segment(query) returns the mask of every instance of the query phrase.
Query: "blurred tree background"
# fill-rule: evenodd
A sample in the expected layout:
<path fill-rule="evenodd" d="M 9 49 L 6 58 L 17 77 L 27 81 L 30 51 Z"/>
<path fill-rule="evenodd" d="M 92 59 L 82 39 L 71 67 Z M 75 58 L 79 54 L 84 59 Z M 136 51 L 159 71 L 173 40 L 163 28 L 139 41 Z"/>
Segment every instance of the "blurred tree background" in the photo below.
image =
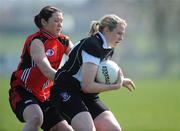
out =
<path fill-rule="evenodd" d="M 97 20 L 106 14 L 115 13 L 127 21 L 128 25 L 124 40 L 116 51 L 113 59 L 124 69 L 126 74 L 136 78 L 144 78 L 155 77 L 159 78 L 164 77 L 180 77 L 180 51 L 179 53 L 180 46 L 179 42 L 180 38 L 179 36 L 180 28 L 179 24 L 180 22 L 180 0 L 106 0 L 45 0 L 41 1 L 29 0 L 0 0 L 0 72 L 0 76 L 8 75 L 16 68 L 24 41 L 27 35 L 37 30 L 33 22 L 34 17 L 40 10 L 43 6 L 52 5 L 61 9 L 64 13 L 64 25 L 63 32 L 69 36 L 75 44 L 79 39 L 86 37 L 92 20 Z"/>
<path fill-rule="evenodd" d="M 136 91 L 132 93 L 127 92 L 127 90 L 123 89 L 106 93 L 102 93 L 102 99 L 105 103 L 113 112 L 122 125 L 124 131 L 180 131 L 180 116 L 179 112 L 180 108 L 180 97 L 179 93 L 180 89 L 180 26 L 179 27 L 180 19 L 180 0 L 0 0 L 0 90 L 0 131 L 16 131 L 21 130 L 23 124 L 18 121 L 10 108 L 8 100 L 9 81 L 11 73 L 16 68 L 19 61 L 24 42 L 26 38 L 29 34 L 34 33 L 37 29 L 34 23 L 34 16 L 39 13 L 40 9 L 45 6 L 50 5 L 55 6 L 64 12 L 64 17 L 63 33 L 68 35 L 74 43 L 87 36 L 90 26 L 92 20 L 98 20 L 104 15 L 114 13 L 126 20 L 128 25 L 124 39 L 116 49 L 113 58 L 121 67 L 124 71 L 125 75 L 133 79 L 137 87 Z"/>

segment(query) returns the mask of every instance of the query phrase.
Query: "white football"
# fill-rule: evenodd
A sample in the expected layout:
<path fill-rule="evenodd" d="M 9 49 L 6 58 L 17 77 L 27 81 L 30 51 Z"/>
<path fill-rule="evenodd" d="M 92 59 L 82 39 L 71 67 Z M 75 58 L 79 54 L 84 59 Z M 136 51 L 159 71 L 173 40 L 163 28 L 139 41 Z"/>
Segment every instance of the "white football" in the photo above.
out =
<path fill-rule="evenodd" d="M 106 60 L 104 61 L 103 61 L 99 64 L 97 73 L 96 77 L 96 81 L 100 83 L 109 84 L 113 84 L 117 82 L 118 78 L 118 72 L 120 68 L 114 61 L 110 60 Z"/>

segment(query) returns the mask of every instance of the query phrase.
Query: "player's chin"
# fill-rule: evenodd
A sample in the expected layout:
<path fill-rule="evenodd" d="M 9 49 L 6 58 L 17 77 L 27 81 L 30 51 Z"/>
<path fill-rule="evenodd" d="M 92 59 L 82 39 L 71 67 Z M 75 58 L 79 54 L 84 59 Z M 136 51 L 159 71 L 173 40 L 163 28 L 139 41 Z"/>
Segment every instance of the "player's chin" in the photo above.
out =
<path fill-rule="evenodd" d="M 56 30 L 57 35 L 58 34 L 61 33 L 62 30 L 59 28 L 57 29 Z"/>
<path fill-rule="evenodd" d="M 115 42 L 114 45 L 114 47 L 118 45 L 119 44 L 121 43 L 119 42 Z"/>
<path fill-rule="evenodd" d="M 55 33 L 56 36 L 58 36 L 61 32 L 57 30 Z"/>

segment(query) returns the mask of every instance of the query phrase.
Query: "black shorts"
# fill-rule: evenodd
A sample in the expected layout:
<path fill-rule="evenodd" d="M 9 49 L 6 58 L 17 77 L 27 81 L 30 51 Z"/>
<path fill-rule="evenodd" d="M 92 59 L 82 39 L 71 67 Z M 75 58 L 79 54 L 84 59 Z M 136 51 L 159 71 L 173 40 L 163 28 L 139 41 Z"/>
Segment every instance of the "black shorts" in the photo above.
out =
<path fill-rule="evenodd" d="M 20 87 L 16 87 L 9 90 L 9 101 L 12 109 L 16 116 L 21 122 L 25 122 L 23 118 L 23 112 L 26 107 L 32 104 L 38 104 L 42 110 L 44 117 L 43 123 L 41 127 L 42 129 L 47 130 L 48 130 L 56 124 L 61 121 L 65 119 L 63 117 L 56 109 L 56 108 L 51 105 L 50 101 L 43 102 L 43 103 L 36 99 L 33 94 L 24 89 L 25 88 Z"/>
<path fill-rule="evenodd" d="M 86 106 L 87 106 L 88 110 L 93 118 L 94 119 L 100 114 L 105 111 L 109 110 L 103 103 L 100 99 L 97 93 L 85 93 L 81 92 L 80 95 L 81 93 L 81 97 Z"/>
<path fill-rule="evenodd" d="M 57 107 L 59 111 L 64 113 L 70 120 L 77 114 L 81 112 L 86 111 L 90 112 L 91 115 L 93 119 L 97 117 L 100 114 L 108 109 L 102 102 L 99 98 L 98 94 L 92 94 L 86 93 L 86 94 L 81 91 L 70 90 L 74 87 L 71 88 L 72 84 L 71 82 L 71 85 L 63 85 L 67 87 L 70 86 L 70 88 L 63 89 L 62 83 L 61 82 L 61 86 L 57 85 L 54 85 L 53 89 L 51 91 L 51 100 L 56 107 Z"/>

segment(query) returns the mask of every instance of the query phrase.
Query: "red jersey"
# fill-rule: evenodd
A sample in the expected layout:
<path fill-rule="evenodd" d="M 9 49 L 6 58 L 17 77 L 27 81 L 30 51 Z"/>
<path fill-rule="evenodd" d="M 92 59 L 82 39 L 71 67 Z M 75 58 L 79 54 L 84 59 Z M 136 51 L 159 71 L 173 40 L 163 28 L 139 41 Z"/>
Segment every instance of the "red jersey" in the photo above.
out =
<path fill-rule="evenodd" d="M 69 44 L 69 40 L 66 36 L 61 34 L 57 37 L 55 37 L 50 34 L 46 31 L 45 30 L 41 30 L 29 36 L 28 36 L 25 42 L 22 54 L 21 55 L 21 60 L 16 71 L 14 71 L 11 80 L 11 87 L 14 88 L 18 86 L 20 86 L 24 88 L 33 93 L 36 98 L 42 102 L 43 102 L 49 98 L 50 94 L 50 90 L 53 84 L 53 81 L 45 77 L 38 67 L 34 62 L 30 55 L 30 45 L 33 39 L 39 39 L 43 42 L 45 50 L 46 55 L 51 65 L 54 69 L 58 69 L 59 66 L 61 62 L 63 55 L 66 51 L 67 48 Z"/>

